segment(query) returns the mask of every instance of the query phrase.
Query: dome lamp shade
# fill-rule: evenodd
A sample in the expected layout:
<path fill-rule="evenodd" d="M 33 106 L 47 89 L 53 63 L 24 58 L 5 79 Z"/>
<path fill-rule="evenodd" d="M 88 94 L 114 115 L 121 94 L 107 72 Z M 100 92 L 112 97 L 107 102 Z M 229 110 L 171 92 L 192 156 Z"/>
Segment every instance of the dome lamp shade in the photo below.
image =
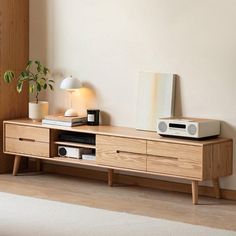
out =
<path fill-rule="evenodd" d="M 77 89 L 81 88 L 81 84 L 79 80 L 77 78 L 73 78 L 72 76 L 70 77 L 66 77 L 61 83 L 60 88 L 66 90 L 73 91 Z"/>

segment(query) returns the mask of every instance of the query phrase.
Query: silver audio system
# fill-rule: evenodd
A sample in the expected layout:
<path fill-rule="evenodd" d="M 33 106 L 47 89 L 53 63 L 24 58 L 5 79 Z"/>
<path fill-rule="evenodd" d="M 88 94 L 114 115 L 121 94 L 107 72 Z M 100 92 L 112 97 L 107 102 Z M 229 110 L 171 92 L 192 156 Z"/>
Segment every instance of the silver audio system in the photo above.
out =
<path fill-rule="evenodd" d="M 177 136 L 181 137 L 198 138 L 204 138 L 214 136 L 216 136 L 220 134 L 220 121 L 218 120 L 205 119 L 193 118 L 186 118 L 180 117 L 182 118 L 162 118 L 158 119 L 157 124 L 157 133 L 161 135 Z"/>
<path fill-rule="evenodd" d="M 61 157 L 67 157 L 72 158 L 81 159 L 83 154 L 90 154 L 93 152 L 89 149 L 85 148 L 79 148 L 64 146 L 58 146 L 58 155 Z"/>

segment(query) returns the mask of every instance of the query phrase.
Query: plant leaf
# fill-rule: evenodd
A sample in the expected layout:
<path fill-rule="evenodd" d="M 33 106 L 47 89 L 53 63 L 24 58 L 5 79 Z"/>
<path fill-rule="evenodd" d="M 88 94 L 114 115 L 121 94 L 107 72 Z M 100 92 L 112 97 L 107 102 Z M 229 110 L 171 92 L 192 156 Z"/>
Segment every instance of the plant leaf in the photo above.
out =
<path fill-rule="evenodd" d="M 32 83 L 29 87 L 29 92 L 32 93 L 35 91 L 35 85 L 33 84 Z"/>
<path fill-rule="evenodd" d="M 42 66 L 40 62 L 41 61 L 35 61 L 35 63 L 37 66 L 37 70 L 38 72 L 42 72 Z"/>
<path fill-rule="evenodd" d="M 54 83 L 56 82 L 52 79 L 50 79 L 49 82 Z"/>
<path fill-rule="evenodd" d="M 15 75 L 14 76 L 14 72 L 9 70 L 10 71 L 7 71 L 5 72 L 3 78 L 4 76 L 4 80 L 6 83 L 10 83 L 13 79 Z"/>
<path fill-rule="evenodd" d="M 18 82 L 17 87 L 17 92 L 20 93 L 22 92 L 23 84 L 23 82 Z"/>
<path fill-rule="evenodd" d="M 44 67 L 43 70 L 44 75 L 46 76 L 48 74 L 49 70 L 48 68 Z"/>
<path fill-rule="evenodd" d="M 47 84 L 45 83 L 43 87 L 46 91 L 47 88 Z"/>
<path fill-rule="evenodd" d="M 28 71 L 30 67 L 31 66 L 33 61 L 31 60 L 29 60 L 26 66 L 26 70 Z"/>
<path fill-rule="evenodd" d="M 53 92 L 54 89 L 52 85 L 50 83 L 49 85 L 50 88 Z"/>
<path fill-rule="evenodd" d="M 24 77 L 22 78 L 29 76 L 29 72 L 27 71 L 22 71 L 20 74 L 20 76 Z"/>
<path fill-rule="evenodd" d="M 38 81 L 37 83 L 37 91 L 40 92 L 41 90 L 41 85 Z"/>

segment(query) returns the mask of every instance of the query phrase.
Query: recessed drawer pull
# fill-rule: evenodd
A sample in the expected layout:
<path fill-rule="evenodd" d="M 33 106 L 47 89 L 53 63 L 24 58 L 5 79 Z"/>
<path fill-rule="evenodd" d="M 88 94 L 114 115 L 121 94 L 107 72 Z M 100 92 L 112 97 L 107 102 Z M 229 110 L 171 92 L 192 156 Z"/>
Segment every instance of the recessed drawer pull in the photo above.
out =
<path fill-rule="evenodd" d="M 35 142 L 35 140 L 34 139 L 20 138 L 19 137 L 19 141 L 33 142 Z"/>
<path fill-rule="evenodd" d="M 153 157 L 159 159 L 175 160 L 179 160 L 178 159 L 177 157 L 170 157 L 160 156 L 152 155 L 148 155 Z"/>
<path fill-rule="evenodd" d="M 116 150 L 116 153 L 119 153 L 117 154 L 122 153 L 131 154 L 138 155 L 142 155 L 142 156 L 145 154 L 132 152 L 126 151 Z"/>

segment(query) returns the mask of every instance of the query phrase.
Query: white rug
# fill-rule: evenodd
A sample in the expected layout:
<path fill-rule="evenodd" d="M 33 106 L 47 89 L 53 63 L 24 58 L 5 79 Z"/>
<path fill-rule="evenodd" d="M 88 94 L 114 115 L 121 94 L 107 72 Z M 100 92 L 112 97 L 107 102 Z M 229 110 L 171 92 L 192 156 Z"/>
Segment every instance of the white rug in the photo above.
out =
<path fill-rule="evenodd" d="M 0 236 L 52 236 L 118 236 L 186 236 L 208 236 L 212 235 L 217 236 L 236 236 L 236 232 L 223 230 L 187 224 L 171 221 L 123 213 L 109 211 L 81 206 L 46 200 L 4 193 L 0 193 Z"/>

